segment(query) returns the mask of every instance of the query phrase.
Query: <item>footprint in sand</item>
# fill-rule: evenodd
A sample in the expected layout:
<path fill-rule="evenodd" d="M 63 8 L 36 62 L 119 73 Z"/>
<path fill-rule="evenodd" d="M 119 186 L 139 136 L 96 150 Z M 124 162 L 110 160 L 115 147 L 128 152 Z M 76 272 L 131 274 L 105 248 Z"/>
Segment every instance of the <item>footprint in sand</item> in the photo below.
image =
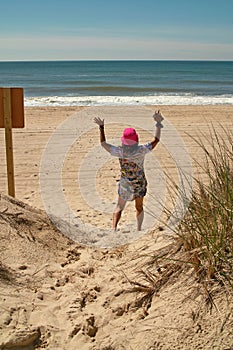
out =
<path fill-rule="evenodd" d="M 20 348 L 24 348 L 27 346 L 32 346 L 37 342 L 38 342 L 41 336 L 41 333 L 39 328 L 32 328 L 34 329 L 26 330 L 19 330 L 9 336 L 8 337 L 4 342 L 0 344 L 0 349 L 4 349 L 4 348 L 8 349 L 12 348 L 16 348 L 20 350 Z"/>

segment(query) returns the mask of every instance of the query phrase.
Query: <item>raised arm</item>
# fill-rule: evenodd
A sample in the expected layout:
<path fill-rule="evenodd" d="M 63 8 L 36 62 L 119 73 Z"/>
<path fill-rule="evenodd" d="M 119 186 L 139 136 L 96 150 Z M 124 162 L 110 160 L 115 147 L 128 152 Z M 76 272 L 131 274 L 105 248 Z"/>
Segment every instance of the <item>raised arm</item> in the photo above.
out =
<path fill-rule="evenodd" d="M 161 132 L 162 127 L 163 129 L 163 125 L 161 123 L 164 119 L 162 115 L 159 110 L 158 111 L 154 113 L 153 118 L 155 121 L 156 122 L 155 127 L 155 136 L 151 143 L 152 147 L 153 150 L 157 144 L 160 140 Z"/>
<path fill-rule="evenodd" d="M 107 143 L 106 140 L 104 126 L 104 119 L 98 118 L 100 117 L 96 117 L 95 116 L 94 121 L 99 127 L 100 133 L 100 142 L 102 147 L 109 152 L 110 152 L 110 149 L 112 145 Z"/>

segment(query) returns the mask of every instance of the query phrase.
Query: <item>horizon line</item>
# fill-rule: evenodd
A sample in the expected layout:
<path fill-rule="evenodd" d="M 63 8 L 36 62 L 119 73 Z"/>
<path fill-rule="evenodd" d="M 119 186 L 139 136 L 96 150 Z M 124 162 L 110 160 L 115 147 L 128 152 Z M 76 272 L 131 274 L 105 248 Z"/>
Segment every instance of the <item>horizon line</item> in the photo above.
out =
<path fill-rule="evenodd" d="M 86 58 L 88 59 L 24 59 L 0 60 L 0 62 L 52 62 L 73 61 L 71 62 L 78 61 L 179 61 L 181 62 L 190 61 L 205 62 L 203 61 L 210 62 L 233 62 L 233 59 L 195 59 L 189 58 L 191 59 L 170 59 L 166 58 L 162 59 L 146 59 L 148 58 L 142 59 L 115 59 L 113 58 L 109 59 L 105 58 L 95 59 L 90 59 Z"/>

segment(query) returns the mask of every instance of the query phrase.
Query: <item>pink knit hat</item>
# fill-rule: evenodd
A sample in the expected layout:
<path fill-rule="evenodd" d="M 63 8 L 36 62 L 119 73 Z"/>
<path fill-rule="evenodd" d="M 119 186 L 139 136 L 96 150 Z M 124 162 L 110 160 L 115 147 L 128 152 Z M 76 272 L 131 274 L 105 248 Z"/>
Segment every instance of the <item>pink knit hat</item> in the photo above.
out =
<path fill-rule="evenodd" d="M 138 143 L 139 137 L 138 139 L 138 135 L 135 130 L 136 129 L 130 128 L 126 128 L 123 133 L 123 136 L 121 138 L 122 143 L 125 145 L 133 145 L 137 143 Z"/>

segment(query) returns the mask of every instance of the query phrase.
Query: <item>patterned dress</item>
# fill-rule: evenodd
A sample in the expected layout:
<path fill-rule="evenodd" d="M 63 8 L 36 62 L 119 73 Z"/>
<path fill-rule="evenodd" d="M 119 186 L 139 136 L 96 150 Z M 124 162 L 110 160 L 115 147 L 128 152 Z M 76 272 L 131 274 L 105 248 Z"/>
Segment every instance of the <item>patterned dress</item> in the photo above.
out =
<path fill-rule="evenodd" d="M 120 197 L 127 201 L 131 201 L 139 197 L 145 197 L 147 190 L 147 181 L 145 176 L 144 167 L 144 159 L 146 154 L 152 150 L 152 145 L 150 143 L 143 145 L 139 145 L 135 148 L 130 149 L 130 146 L 126 149 L 121 146 L 117 147 L 112 145 L 110 149 L 110 154 L 119 158 L 119 160 L 121 171 L 121 176 L 118 187 L 118 193 Z"/>

